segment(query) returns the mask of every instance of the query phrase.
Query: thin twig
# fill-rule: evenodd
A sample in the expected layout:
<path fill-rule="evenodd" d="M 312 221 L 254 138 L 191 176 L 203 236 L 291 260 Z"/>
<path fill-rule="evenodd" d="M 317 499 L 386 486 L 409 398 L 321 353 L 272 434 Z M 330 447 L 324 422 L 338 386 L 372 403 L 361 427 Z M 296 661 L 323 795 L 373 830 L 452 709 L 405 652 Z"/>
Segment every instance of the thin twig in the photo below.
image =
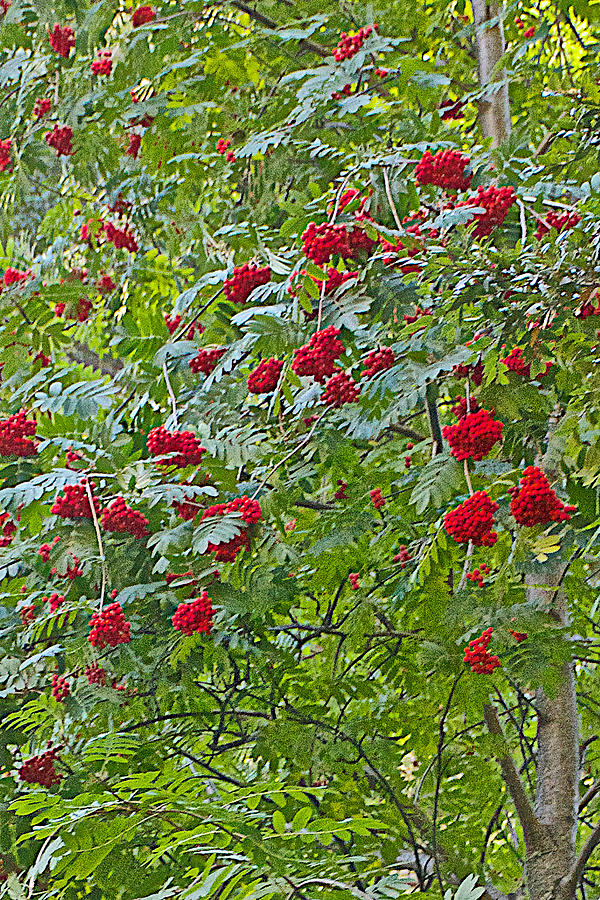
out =
<path fill-rule="evenodd" d="M 171 401 L 172 409 L 172 413 L 174 421 L 175 427 L 178 428 L 178 416 L 177 409 L 176 398 L 171 385 L 168 373 L 167 363 L 165 359 L 163 366 L 163 372 L 168 393 Z"/>
<path fill-rule="evenodd" d="M 310 431 L 297 447 L 294 448 L 275 465 L 267 474 L 254 493 L 251 499 L 255 499 L 270 478 L 277 470 L 283 464 L 297 452 L 308 444 L 316 428 L 325 415 L 327 410 L 324 410 L 315 422 Z"/>
<path fill-rule="evenodd" d="M 91 512 L 99 549 L 102 572 L 101 591 L 99 605 L 99 612 L 102 612 L 106 586 L 107 576 L 106 565 L 106 561 L 104 553 L 101 534 L 98 520 L 93 500 L 93 496 L 88 478 L 85 478 L 85 485 Z"/>
<path fill-rule="evenodd" d="M 396 224 L 400 232 L 404 231 L 403 227 L 394 202 L 391 190 L 388 172 L 387 168 L 383 167 L 382 169 L 386 194 Z"/>
<path fill-rule="evenodd" d="M 460 582 L 458 588 L 459 591 L 465 588 L 467 578 L 468 570 L 470 565 L 470 561 L 473 555 L 474 550 L 474 546 L 473 541 L 469 541 L 462 574 Z"/>

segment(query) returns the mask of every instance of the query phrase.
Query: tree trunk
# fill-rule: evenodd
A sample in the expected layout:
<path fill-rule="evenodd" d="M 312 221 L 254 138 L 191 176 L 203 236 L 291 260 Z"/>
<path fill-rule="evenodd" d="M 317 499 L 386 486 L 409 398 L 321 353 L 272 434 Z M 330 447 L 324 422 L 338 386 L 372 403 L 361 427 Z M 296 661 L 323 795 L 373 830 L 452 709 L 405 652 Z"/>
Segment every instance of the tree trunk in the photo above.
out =
<path fill-rule="evenodd" d="M 501 18 L 496 24 L 489 26 L 489 22 L 499 16 L 500 8 L 497 4 L 483 0 L 472 0 L 475 24 L 475 32 L 479 73 L 479 82 L 482 88 L 490 87 L 479 103 L 479 114 L 481 130 L 484 138 L 492 138 L 492 146 L 497 147 L 507 139 L 511 130 L 511 122 L 507 79 L 504 70 L 494 71 L 505 50 L 504 34 Z"/>
<path fill-rule="evenodd" d="M 548 696 L 541 687 L 536 691 L 536 705 L 538 710 L 535 814 L 542 828 L 540 845 L 527 854 L 527 878 L 530 900 L 571 900 L 575 895 L 574 889 L 566 895 L 560 882 L 572 872 L 575 862 L 580 767 L 578 726 L 575 685 L 572 663 L 566 663 L 561 669 L 559 686 L 555 696 Z M 567 602 L 564 593 L 555 587 L 560 581 L 561 568 L 559 563 L 549 563 L 546 572 L 529 576 L 528 600 L 539 609 L 547 609 L 563 626 L 568 624 Z"/>

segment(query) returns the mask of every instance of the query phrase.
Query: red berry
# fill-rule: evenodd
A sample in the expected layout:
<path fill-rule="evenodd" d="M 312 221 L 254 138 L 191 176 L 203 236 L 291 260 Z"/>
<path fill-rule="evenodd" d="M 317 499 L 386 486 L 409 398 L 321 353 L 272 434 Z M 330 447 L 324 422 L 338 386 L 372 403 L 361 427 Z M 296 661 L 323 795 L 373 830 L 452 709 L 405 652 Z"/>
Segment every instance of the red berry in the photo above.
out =
<path fill-rule="evenodd" d="M 487 456 L 495 444 L 501 440 L 503 427 L 503 422 L 494 420 L 489 410 L 480 409 L 475 412 L 471 412 L 461 417 L 457 424 L 443 427 L 442 434 L 447 440 L 451 448 L 451 454 L 458 460 L 464 460 L 470 458 L 474 460 L 480 460 Z"/>
<path fill-rule="evenodd" d="M 250 374 L 247 380 L 247 384 L 249 392 L 257 394 L 263 394 L 273 392 L 277 386 L 283 367 L 283 362 L 273 358 L 261 360 L 259 364 Z"/>
<path fill-rule="evenodd" d="M 55 24 L 52 32 L 49 32 L 49 42 L 53 50 L 66 59 L 69 55 L 71 50 L 75 45 L 75 38 L 74 31 L 68 26 L 62 26 Z"/>
<path fill-rule="evenodd" d="M 148 5 L 144 5 L 137 8 L 133 13 L 131 21 L 134 28 L 150 22 L 156 17 L 156 13 L 152 7 Z"/>
<path fill-rule="evenodd" d="M 524 469 L 519 485 L 510 489 L 512 497 L 510 503 L 510 511 L 518 523 L 527 527 L 532 527 L 538 524 L 547 524 L 554 521 L 568 521 L 572 513 L 576 512 L 577 507 L 565 505 L 550 486 L 547 477 L 538 467 L 530 466 Z"/>
<path fill-rule="evenodd" d="M 331 326 L 312 335 L 308 344 L 296 349 L 291 367 L 298 376 L 312 376 L 321 383 L 328 377 L 332 376 L 335 369 L 335 360 L 340 357 L 345 350 L 344 345 L 339 339 L 340 330 Z"/>
<path fill-rule="evenodd" d="M 202 447 L 197 437 L 191 431 L 169 431 L 162 426 L 158 426 L 150 431 L 147 438 L 147 447 L 152 456 L 161 458 L 157 459 L 157 465 L 167 466 L 172 465 L 179 467 L 185 467 L 191 465 L 199 465 L 206 448 Z"/>
<path fill-rule="evenodd" d="M 249 296 L 256 288 L 269 282 L 271 278 L 271 271 L 268 266 L 260 268 L 254 265 L 246 264 L 239 267 L 234 267 L 233 276 L 224 282 L 224 291 L 228 300 L 237 304 L 244 304 L 247 300 Z"/>
<path fill-rule="evenodd" d="M 488 628 L 482 633 L 480 637 L 470 641 L 464 652 L 464 661 L 470 665 L 472 672 L 479 674 L 490 674 L 497 668 L 502 665 L 498 657 L 490 654 L 487 649 L 493 632 L 493 628 Z"/>
<path fill-rule="evenodd" d="M 55 760 L 58 760 L 58 748 L 54 748 L 23 761 L 18 773 L 18 776 L 21 781 L 32 784 L 38 784 L 47 788 L 59 783 L 63 777 L 62 773 L 56 773 L 54 766 Z"/>
<path fill-rule="evenodd" d="M 191 636 L 194 632 L 210 634 L 213 624 L 213 609 L 211 599 L 208 595 L 207 591 L 203 591 L 199 597 L 189 602 L 180 604 L 172 618 L 172 623 L 175 629 L 180 630 L 184 635 Z"/>
<path fill-rule="evenodd" d="M 128 643 L 130 639 L 130 623 L 126 621 L 121 607 L 119 603 L 112 603 L 101 612 L 93 615 L 90 621 L 90 633 L 87 639 L 93 646 L 103 650 L 106 646 L 114 647 L 122 643 Z"/>
<path fill-rule="evenodd" d="M 499 508 L 497 504 L 491 500 L 487 492 L 481 490 L 476 492 L 456 508 L 445 514 L 444 523 L 447 533 L 459 543 L 467 543 L 471 541 L 477 546 L 490 546 L 497 541 L 497 533 L 493 529 L 493 513 Z"/>
<path fill-rule="evenodd" d="M 72 143 L 73 132 L 71 126 L 61 126 L 55 124 L 52 131 L 45 134 L 44 139 L 48 145 L 57 151 L 57 156 L 63 155 L 67 156 L 74 153 L 74 149 Z"/>
<path fill-rule="evenodd" d="M 132 535 L 137 539 L 142 539 L 148 535 L 148 519 L 140 512 L 133 509 L 127 505 L 124 498 L 120 495 L 102 512 L 101 523 L 103 530 L 111 532 L 128 533 Z"/>
<path fill-rule="evenodd" d="M 471 159 L 456 150 L 439 150 L 434 156 L 427 150 L 415 168 L 416 185 L 435 185 L 451 191 L 463 191 L 469 188 L 473 177 L 471 173 L 466 175 L 465 171 L 470 165 Z"/>

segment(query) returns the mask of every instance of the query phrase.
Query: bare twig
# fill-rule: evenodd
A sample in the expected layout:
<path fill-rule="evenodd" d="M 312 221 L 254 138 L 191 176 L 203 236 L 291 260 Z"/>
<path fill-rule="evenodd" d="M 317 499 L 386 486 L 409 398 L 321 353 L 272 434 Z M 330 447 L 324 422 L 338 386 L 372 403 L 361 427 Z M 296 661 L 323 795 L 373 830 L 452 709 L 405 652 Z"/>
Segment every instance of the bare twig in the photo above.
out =
<path fill-rule="evenodd" d="M 395 222 L 400 232 L 404 231 L 401 221 L 394 202 L 391 190 L 387 167 L 383 167 L 382 169 L 386 194 Z"/>
<path fill-rule="evenodd" d="M 171 401 L 172 409 L 172 413 L 174 421 L 175 427 L 178 428 L 178 416 L 176 398 L 169 378 L 167 364 L 166 359 L 163 365 L 163 372 L 168 393 Z"/>
<path fill-rule="evenodd" d="M 107 576 L 106 563 L 99 524 L 93 500 L 92 490 L 88 478 L 85 478 L 85 485 L 97 539 L 102 571 L 101 591 L 99 605 L 99 611 L 102 612 L 106 586 Z"/>

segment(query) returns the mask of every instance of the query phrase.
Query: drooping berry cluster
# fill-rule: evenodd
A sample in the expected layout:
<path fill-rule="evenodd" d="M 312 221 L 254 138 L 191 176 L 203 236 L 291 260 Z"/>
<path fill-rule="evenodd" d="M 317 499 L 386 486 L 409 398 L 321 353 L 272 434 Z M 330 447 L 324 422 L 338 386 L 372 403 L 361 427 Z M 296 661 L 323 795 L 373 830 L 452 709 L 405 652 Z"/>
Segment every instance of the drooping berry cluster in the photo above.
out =
<path fill-rule="evenodd" d="M 470 166 L 470 158 L 456 150 L 439 150 L 434 156 L 427 150 L 415 168 L 416 185 L 435 185 L 451 191 L 463 191 L 469 189 L 472 179 L 472 173 L 467 173 L 466 169 Z"/>
<path fill-rule="evenodd" d="M 309 343 L 295 350 L 294 359 L 292 363 L 292 369 L 298 376 L 312 376 L 321 383 L 334 372 L 336 359 L 340 357 L 345 349 L 343 344 L 339 339 L 340 330 L 332 326 L 315 333 L 311 336 Z"/>
<path fill-rule="evenodd" d="M 338 488 L 334 494 L 334 498 L 340 500 L 344 499 L 348 499 L 346 491 L 348 486 L 347 482 L 343 481 L 342 479 L 338 479 L 337 482 Z"/>
<path fill-rule="evenodd" d="M 174 501 L 171 506 L 176 510 L 178 517 L 183 519 L 185 521 L 192 521 L 201 510 L 201 508 L 199 504 L 191 498 L 187 498 L 185 501 L 181 502 Z"/>
<path fill-rule="evenodd" d="M 137 159 L 141 145 L 142 135 L 135 133 L 130 133 L 128 139 L 128 144 L 125 150 L 125 154 L 132 157 L 133 159 Z"/>
<path fill-rule="evenodd" d="M 106 239 L 114 245 L 116 249 L 125 249 L 129 252 L 137 252 L 138 248 L 137 240 L 134 235 L 128 227 L 123 228 L 119 228 L 110 222 L 105 222 L 103 226 Z"/>
<path fill-rule="evenodd" d="M 19 610 L 19 614 L 23 625 L 26 625 L 35 620 L 36 614 L 35 604 L 32 603 L 21 607 Z"/>
<path fill-rule="evenodd" d="M 576 512 L 576 507 L 567 505 L 562 502 L 551 487 L 545 474 L 537 466 L 529 466 L 523 470 L 523 477 L 519 480 L 519 485 L 510 489 L 511 496 L 510 511 L 518 523 L 527 527 L 532 527 L 539 524 L 547 524 L 551 522 L 568 521 L 572 513 Z"/>
<path fill-rule="evenodd" d="M 224 282 L 224 291 L 228 300 L 237 304 L 244 304 L 254 289 L 269 282 L 271 278 L 271 271 L 268 266 L 262 267 L 258 267 L 252 264 L 246 263 L 239 267 L 234 267 L 233 276 Z"/>
<path fill-rule="evenodd" d="M 83 569 L 79 566 L 80 558 L 71 553 L 70 555 L 73 561 L 73 564 L 67 563 L 66 572 L 62 576 L 58 571 L 56 567 L 52 567 L 49 574 L 59 579 L 65 579 L 72 580 L 83 575 Z"/>
<path fill-rule="evenodd" d="M 115 290 L 117 286 L 113 279 L 110 275 L 104 274 L 99 277 L 96 283 L 96 287 L 99 293 L 103 295 L 111 293 Z"/>
<path fill-rule="evenodd" d="M 8 171 L 11 172 L 13 168 L 12 161 L 10 153 L 11 149 L 11 139 L 9 138 L 4 140 L 0 140 L 0 172 Z"/>
<path fill-rule="evenodd" d="M 361 48 L 365 39 L 379 26 L 375 23 L 364 28 L 360 28 L 358 32 L 352 35 L 344 32 L 341 33 L 339 42 L 333 52 L 335 60 L 339 62 L 353 57 Z"/>
<path fill-rule="evenodd" d="M 322 397 L 324 403 L 335 408 L 339 408 L 348 403 L 353 403 L 358 401 L 361 391 L 360 385 L 356 383 L 352 377 L 340 369 L 327 380 Z"/>
<path fill-rule="evenodd" d="M 59 748 L 49 749 L 26 760 L 24 760 L 18 772 L 18 776 L 21 781 L 32 784 L 38 784 L 44 787 L 49 788 L 59 783 L 63 777 L 63 773 L 57 773 L 54 766 L 54 762 L 58 760 Z"/>
<path fill-rule="evenodd" d="M 197 356 L 192 359 L 189 364 L 190 370 L 196 374 L 200 373 L 209 376 L 217 365 L 219 360 L 226 352 L 226 348 L 204 348 L 199 350 Z"/>
<path fill-rule="evenodd" d="M 250 374 L 247 380 L 247 384 L 249 392 L 257 394 L 263 394 L 273 392 L 277 386 L 283 366 L 283 362 L 273 358 L 261 360 L 259 364 Z"/>
<path fill-rule="evenodd" d="M 399 548 L 399 552 L 393 556 L 393 562 L 400 562 L 400 566 L 402 569 L 406 568 L 407 563 L 413 558 L 403 543 Z"/>
<path fill-rule="evenodd" d="M 482 564 L 471 572 L 467 574 L 466 578 L 471 581 L 477 583 L 478 587 L 483 587 L 485 583 L 484 578 L 485 575 L 489 575 L 491 570 L 486 564 Z"/>
<path fill-rule="evenodd" d="M 199 465 L 206 448 L 202 447 L 197 437 L 190 431 L 169 431 L 162 425 L 150 430 L 147 439 L 147 447 L 152 457 L 164 457 L 156 460 L 158 465 L 184 467 L 191 465 Z"/>
<path fill-rule="evenodd" d="M 221 516 L 234 512 L 240 513 L 242 519 L 248 526 L 257 522 L 262 518 L 262 511 L 259 503 L 245 495 L 228 503 L 218 504 L 207 508 L 202 515 L 202 521 L 214 516 Z M 250 540 L 246 530 L 242 530 L 240 533 L 226 542 L 218 544 L 209 543 L 206 552 L 210 553 L 214 552 L 216 561 L 232 562 L 241 551 L 250 549 Z"/>
<path fill-rule="evenodd" d="M 379 350 L 374 350 L 369 353 L 362 362 L 365 367 L 361 374 L 361 378 L 369 379 L 379 372 L 384 371 L 392 367 L 395 362 L 395 355 L 393 349 L 386 347 Z"/>
<path fill-rule="evenodd" d="M 52 613 L 56 611 L 65 601 L 65 597 L 55 592 L 48 597 L 42 597 L 42 602 L 48 601 L 49 606 L 49 611 Z"/>
<path fill-rule="evenodd" d="M 67 156 L 74 153 L 74 149 L 72 143 L 73 132 L 71 126 L 61 126 L 55 124 L 52 131 L 45 134 L 44 138 L 48 146 L 56 150 L 58 156 L 63 155 Z"/>
<path fill-rule="evenodd" d="M 492 530 L 494 525 L 493 514 L 499 507 L 489 496 L 486 491 L 479 490 L 454 509 L 447 512 L 444 518 L 444 524 L 447 532 L 457 543 L 468 543 L 472 541 L 475 546 L 491 546 L 497 541 L 497 533 Z"/>
<path fill-rule="evenodd" d="M 55 304 L 54 310 L 56 317 L 62 317 L 65 313 L 67 309 L 66 319 L 75 319 L 81 323 L 85 322 L 88 318 L 93 306 L 92 302 L 86 297 L 78 298 L 76 305 L 69 304 L 68 311 L 66 303 L 62 302 Z"/>
<path fill-rule="evenodd" d="M 513 348 L 507 356 L 501 359 L 501 362 L 510 370 L 521 376 L 527 380 L 531 380 L 531 362 L 526 362 L 523 356 L 523 348 L 517 346 Z M 536 377 L 540 379 L 546 376 L 552 367 L 553 363 L 548 360 L 545 364 L 545 371 L 541 372 Z"/>
<path fill-rule="evenodd" d="M 56 536 L 52 541 L 51 544 L 46 543 L 42 544 L 38 550 L 38 554 L 42 557 L 43 562 L 49 562 L 50 554 L 54 546 L 60 541 L 60 537 Z"/>
<path fill-rule="evenodd" d="M 452 374 L 457 378 L 469 378 L 475 386 L 480 386 L 483 380 L 484 368 L 482 360 L 480 359 L 474 364 L 466 364 L 464 363 L 453 366 Z"/>
<path fill-rule="evenodd" d="M 180 326 L 182 322 L 182 315 L 177 314 L 170 318 L 165 312 L 164 317 L 165 323 L 170 335 L 174 334 Z M 200 324 L 196 322 L 192 322 L 185 334 L 185 340 L 192 340 L 197 329 L 199 335 L 204 332 L 204 327 Z"/>
<path fill-rule="evenodd" d="M 64 702 L 67 699 L 71 692 L 70 684 L 67 679 L 55 673 L 52 677 L 52 681 L 51 692 L 56 701 L 60 703 Z"/>
<path fill-rule="evenodd" d="M 7 267 L 4 274 L 3 278 L 5 286 L 10 286 L 14 284 L 19 284 L 25 281 L 30 274 L 29 270 L 25 271 L 21 271 L 13 267 Z"/>
<path fill-rule="evenodd" d="M 379 510 L 386 506 L 386 501 L 381 492 L 381 488 L 375 488 L 370 491 L 370 495 L 372 503 L 375 509 Z"/>
<path fill-rule="evenodd" d="M 128 643 L 130 639 L 130 623 L 126 621 L 120 604 L 115 602 L 111 604 L 99 613 L 94 613 L 90 621 L 90 633 L 87 639 L 93 646 L 103 650 L 106 646 L 114 647 L 122 643 Z"/>
<path fill-rule="evenodd" d="M 0 456 L 6 456 L 29 457 L 37 454 L 36 444 L 30 439 L 36 432 L 36 421 L 28 420 L 25 413 L 22 409 L 20 412 L 12 415 L 7 420 L 0 420 Z"/>
<path fill-rule="evenodd" d="M 510 209 L 515 203 L 517 198 L 513 186 L 500 188 L 493 186 L 486 188 L 479 186 L 477 195 L 457 204 L 457 207 L 466 207 L 471 206 L 484 208 L 485 212 L 475 214 L 473 221 L 477 222 L 476 226 L 473 231 L 473 235 L 477 238 L 488 236 L 498 226 L 502 225 Z"/>
<path fill-rule="evenodd" d="M 0 514 L 0 547 L 3 548 L 10 546 L 14 538 L 17 528 L 16 524 L 12 521 L 8 512 Z"/>
<path fill-rule="evenodd" d="M 489 645 L 493 631 L 491 627 L 483 632 L 480 637 L 470 641 L 464 652 L 464 660 L 470 667 L 472 672 L 478 674 L 490 674 L 497 668 L 501 666 L 500 659 L 496 656 L 489 653 L 487 649 Z"/>
<path fill-rule="evenodd" d="M 216 151 L 221 155 L 225 156 L 227 162 L 234 162 L 236 158 L 234 151 L 228 149 L 231 144 L 231 140 L 229 138 L 225 139 L 221 138 L 217 140 L 216 147 Z"/>
<path fill-rule="evenodd" d="M 86 666 L 84 673 L 89 684 L 96 684 L 101 686 L 105 686 L 107 682 L 107 671 L 98 665 L 99 664 L 95 662 Z"/>
<path fill-rule="evenodd" d="M 558 232 L 572 229 L 581 221 L 581 217 L 578 213 L 567 211 L 560 213 L 554 210 L 552 210 L 545 214 L 544 219 L 538 219 L 537 228 L 535 234 L 535 238 L 539 240 L 553 228 Z"/>
<path fill-rule="evenodd" d="M 311 221 L 302 235 L 304 255 L 319 265 L 326 263 L 336 254 L 344 258 L 349 258 L 353 255 L 350 245 L 348 231 L 344 225 L 340 225 L 324 223 L 318 225 Z"/>
<path fill-rule="evenodd" d="M 112 51 L 108 49 L 101 49 L 97 51 L 96 58 L 92 61 L 90 72 L 95 75 L 109 75 L 112 70 Z"/>
<path fill-rule="evenodd" d="M 55 24 L 52 32 L 49 32 L 49 43 L 54 51 L 64 58 L 68 57 L 72 48 L 75 46 L 75 37 L 73 29 L 69 26 L 62 26 Z"/>
<path fill-rule="evenodd" d="M 133 13 L 131 21 L 134 28 L 150 22 L 155 18 L 156 14 L 155 10 L 149 5 L 138 6 Z"/>
<path fill-rule="evenodd" d="M 105 509 L 102 514 L 101 523 L 103 530 L 111 532 L 128 533 L 132 535 L 137 539 L 145 538 L 148 534 L 148 519 L 140 512 L 131 508 L 122 496 L 119 496 L 110 504 Z"/>
<path fill-rule="evenodd" d="M 172 618 L 173 627 L 189 637 L 193 632 L 210 634 L 213 624 L 213 616 L 214 612 L 211 599 L 208 595 L 208 591 L 202 591 L 201 596 L 189 602 L 181 603 L 178 607 Z"/>
<path fill-rule="evenodd" d="M 479 409 L 460 418 L 457 424 L 446 426 L 442 429 L 442 433 L 450 445 L 452 455 L 458 460 L 470 458 L 474 460 L 480 460 L 487 456 L 495 444 L 502 439 L 503 422 L 493 419 L 492 415 L 487 409 Z"/>
<path fill-rule="evenodd" d="M 64 518 L 93 518 L 92 509 L 90 504 L 86 487 L 86 482 L 83 478 L 78 485 L 66 485 L 62 496 L 59 494 L 56 498 L 50 512 Z M 98 516 L 100 510 L 98 499 L 93 497 L 94 510 Z M 96 486 L 95 482 L 90 482 L 90 488 L 93 490 Z"/>
<path fill-rule="evenodd" d="M 509 629 L 509 633 L 514 637 L 517 643 L 521 643 L 528 638 L 528 633 L 524 633 L 516 631 Z"/>
<path fill-rule="evenodd" d="M 348 576 L 348 580 L 353 591 L 359 590 L 359 573 L 350 573 Z"/>

